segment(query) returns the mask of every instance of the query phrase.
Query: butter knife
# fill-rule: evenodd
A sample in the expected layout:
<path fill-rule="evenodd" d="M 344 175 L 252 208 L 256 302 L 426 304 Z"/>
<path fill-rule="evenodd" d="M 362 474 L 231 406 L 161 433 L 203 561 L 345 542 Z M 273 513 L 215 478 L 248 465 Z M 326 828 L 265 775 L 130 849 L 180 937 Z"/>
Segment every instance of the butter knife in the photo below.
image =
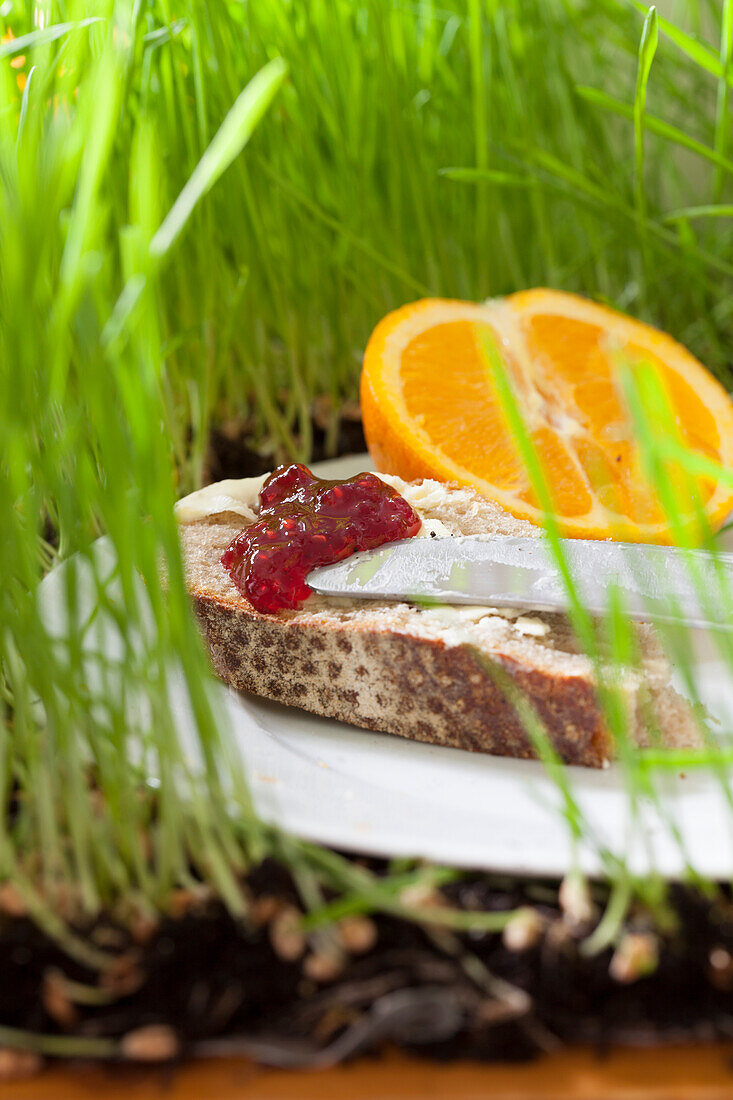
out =
<path fill-rule="evenodd" d="M 551 611 L 568 611 L 571 605 L 568 588 L 548 541 L 543 537 L 506 537 L 466 536 L 460 537 L 411 539 L 356 554 L 339 563 L 314 569 L 306 579 L 313 590 L 327 596 L 432 603 L 482 605 Z M 632 619 L 665 621 L 694 627 L 733 630 L 733 617 L 726 612 L 733 606 L 733 554 L 619 542 L 560 539 L 560 549 L 580 601 L 590 613 L 601 615 L 607 612 L 610 588 L 618 589 L 625 613 Z"/>

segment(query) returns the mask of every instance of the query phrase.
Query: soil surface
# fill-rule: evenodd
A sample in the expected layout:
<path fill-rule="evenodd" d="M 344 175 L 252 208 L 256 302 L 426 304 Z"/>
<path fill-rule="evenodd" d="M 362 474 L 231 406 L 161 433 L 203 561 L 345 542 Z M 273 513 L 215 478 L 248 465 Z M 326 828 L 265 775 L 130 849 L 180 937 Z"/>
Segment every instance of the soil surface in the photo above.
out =
<path fill-rule="evenodd" d="M 281 462 L 288 460 L 286 455 L 278 455 L 272 452 L 254 450 L 251 446 L 251 427 L 246 420 L 233 420 L 213 428 L 210 434 L 206 468 L 206 481 L 213 482 L 224 479 L 257 476 L 270 471 Z M 313 448 L 309 463 L 346 455 L 364 453 L 367 449 L 358 408 L 347 407 L 339 417 L 337 429 L 330 440 L 327 430 L 327 418 L 316 411 L 313 416 L 312 429 Z"/>
<path fill-rule="evenodd" d="M 678 927 L 662 938 L 645 915 L 633 912 L 610 948 L 588 957 L 582 946 L 602 909 L 603 897 L 558 900 L 558 884 L 469 875 L 409 903 L 429 908 L 437 905 L 493 911 L 527 907 L 506 933 L 457 933 L 384 915 L 358 916 L 305 937 L 298 925 L 300 900 L 292 881 L 280 865 L 268 860 L 242 884 L 250 906 L 247 920 L 236 920 L 205 892 L 177 892 L 169 915 L 158 922 L 140 920 L 127 929 L 108 919 L 85 931 L 90 940 L 112 952 L 116 960 L 100 974 L 72 962 L 27 919 L 5 915 L 0 926 L 4 975 L 0 987 L 0 1026 L 65 1037 L 72 1057 L 81 1039 L 108 1037 L 117 1043 L 115 1056 L 165 1061 L 185 1055 L 247 1054 L 276 1067 L 325 1066 L 391 1044 L 436 1059 L 522 1060 L 567 1042 L 654 1044 L 667 1041 L 729 1037 L 733 1032 L 733 907 L 724 891 L 715 902 L 680 887 L 672 891 Z M 377 861 L 361 860 L 379 874 L 386 869 Z"/>

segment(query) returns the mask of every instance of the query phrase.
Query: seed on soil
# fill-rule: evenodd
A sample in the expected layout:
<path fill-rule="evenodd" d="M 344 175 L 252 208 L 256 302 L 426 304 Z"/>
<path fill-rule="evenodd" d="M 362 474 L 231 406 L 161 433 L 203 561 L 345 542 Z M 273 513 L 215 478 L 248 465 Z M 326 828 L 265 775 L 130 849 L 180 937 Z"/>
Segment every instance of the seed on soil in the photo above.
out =
<path fill-rule="evenodd" d="M 549 951 L 565 955 L 574 954 L 577 949 L 577 942 L 573 936 L 571 930 L 565 922 L 559 919 L 551 921 L 547 930 L 543 947 L 546 946 Z"/>
<path fill-rule="evenodd" d="M 129 926 L 130 933 L 132 937 L 137 944 L 142 946 L 146 945 L 151 941 L 158 931 L 160 927 L 160 920 L 156 915 L 139 912 L 131 919 Z"/>
<path fill-rule="evenodd" d="M 631 983 L 652 973 L 656 969 L 658 962 L 658 940 L 652 933 L 636 933 L 626 933 L 622 938 L 611 960 L 609 967 L 609 974 L 616 981 L 623 983 Z"/>
<path fill-rule="evenodd" d="M 733 958 L 728 950 L 722 946 L 716 946 L 709 952 L 709 976 L 711 984 L 719 990 L 726 992 L 733 990 Z"/>
<path fill-rule="evenodd" d="M 303 971 L 306 976 L 315 982 L 324 983 L 335 980 L 343 972 L 345 960 L 342 953 L 332 950 L 312 951 L 303 962 Z"/>
<path fill-rule="evenodd" d="M 354 916 L 343 919 L 338 925 L 338 933 L 342 946 L 349 952 L 356 954 L 362 954 L 367 952 L 375 946 L 378 936 L 378 931 L 375 922 L 366 916 Z"/>
<path fill-rule="evenodd" d="M 403 906 L 410 908 L 421 908 L 442 907 L 446 906 L 446 899 L 436 887 L 427 883 L 416 883 L 404 888 L 400 894 L 400 901 Z"/>
<path fill-rule="evenodd" d="M 64 975 L 54 968 L 49 968 L 44 973 L 42 989 L 42 1003 L 45 1010 L 53 1020 L 63 1028 L 69 1029 L 75 1025 L 78 1019 L 78 1011 L 68 994 Z"/>
<path fill-rule="evenodd" d="M 517 910 L 515 914 L 508 922 L 503 930 L 502 941 L 507 950 L 515 952 L 523 952 L 535 946 L 541 939 L 545 926 L 545 922 L 537 910 L 531 907 L 524 907 Z"/>
<path fill-rule="evenodd" d="M 128 1032 L 121 1040 L 120 1049 L 122 1056 L 127 1060 L 142 1062 L 160 1062 L 172 1060 L 179 1052 L 180 1046 L 178 1038 L 173 1029 L 166 1025 L 148 1025 Z"/>
<path fill-rule="evenodd" d="M 187 915 L 191 910 L 200 911 L 213 896 L 211 889 L 202 885 L 193 889 L 179 888 L 172 890 L 167 899 L 166 910 L 173 919 L 180 919 Z"/>
<path fill-rule="evenodd" d="M 275 952 L 283 961 L 295 961 L 303 955 L 306 947 L 306 938 L 301 926 L 302 913 L 293 905 L 285 905 L 275 916 L 269 924 L 269 938 Z"/>
<path fill-rule="evenodd" d="M 591 896 L 587 880 L 579 874 L 571 873 L 564 878 L 559 889 L 558 899 L 566 921 L 573 926 L 583 925 L 591 923 L 596 915 L 596 909 Z"/>
<path fill-rule="evenodd" d="M 99 983 L 102 988 L 121 996 L 133 993 L 143 984 L 144 974 L 140 966 L 141 955 L 138 949 L 132 949 L 116 957 L 100 975 Z"/>
<path fill-rule="evenodd" d="M 252 922 L 257 926 L 268 924 L 288 903 L 274 895 L 262 895 L 252 900 L 249 911 Z"/>

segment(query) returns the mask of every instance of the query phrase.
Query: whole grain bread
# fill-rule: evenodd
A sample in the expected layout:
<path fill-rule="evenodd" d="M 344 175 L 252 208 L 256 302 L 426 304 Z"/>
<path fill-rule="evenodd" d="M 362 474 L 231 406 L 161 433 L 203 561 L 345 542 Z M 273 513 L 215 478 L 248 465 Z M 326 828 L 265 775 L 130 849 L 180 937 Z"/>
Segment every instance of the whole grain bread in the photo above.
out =
<path fill-rule="evenodd" d="M 533 744 L 516 709 L 516 690 L 528 701 L 562 759 L 567 763 L 602 767 L 615 756 L 613 739 L 602 717 L 591 660 L 580 652 L 567 619 L 560 614 L 524 613 L 481 607 L 419 608 L 406 603 L 329 599 L 313 594 L 300 610 L 271 615 L 258 613 L 234 585 L 218 560 L 229 542 L 255 515 L 259 479 L 222 484 L 179 502 L 180 529 L 190 593 L 217 674 L 232 687 L 357 726 L 434 744 L 513 757 L 534 758 Z M 621 683 L 631 737 L 640 745 L 696 746 L 701 737 L 688 704 L 670 685 L 670 670 L 650 626 L 637 625 L 642 668 L 623 672 Z M 385 476 L 423 516 L 423 535 L 538 535 L 538 528 L 512 517 L 471 490 L 425 481 L 408 484 Z"/>

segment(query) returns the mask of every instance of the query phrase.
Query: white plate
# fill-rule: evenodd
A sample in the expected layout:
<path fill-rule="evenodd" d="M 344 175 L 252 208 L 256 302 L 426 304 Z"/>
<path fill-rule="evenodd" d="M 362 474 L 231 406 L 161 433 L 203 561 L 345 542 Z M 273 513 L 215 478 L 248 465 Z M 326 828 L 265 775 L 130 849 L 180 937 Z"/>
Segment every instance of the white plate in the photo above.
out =
<path fill-rule="evenodd" d="M 560 795 L 539 763 L 481 756 L 368 732 L 222 688 L 221 693 L 249 777 L 255 804 L 261 817 L 300 837 L 351 850 L 383 856 L 418 856 L 455 865 L 534 875 L 562 875 L 573 863 L 569 829 L 560 810 Z M 683 776 L 665 773 L 657 779 L 658 803 L 643 798 L 633 819 L 621 769 L 617 765 L 604 771 L 566 768 L 571 790 L 598 841 L 610 851 L 628 855 L 633 868 L 641 873 L 651 866 L 668 878 L 683 875 L 687 861 L 703 874 L 722 879 L 733 876 L 733 818 L 719 776 L 698 768 Z M 728 670 L 710 647 L 701 646 L 697 667 L 698 690 L 722 731 L 733 731 L 733 686 Z M 44 580 L 44 603 L 57 628 L 64 616 L 60 570 Z M 584 841 L 577 850 L 580 864 L 591 874 L 603 871 L 597 844 Z M 322 465 L 321 474 L 344 477 L 365 466 L 366 458 Z M 183 737 L 190 737 L 190 719 L 183 689 L 175 693 L 175 715 Z M 109 654 L 115 646 L 114 635 L 99 629 L 94 644 Z M 674 821 L 687 854 L 673 837 L 668 821 Z"/>

